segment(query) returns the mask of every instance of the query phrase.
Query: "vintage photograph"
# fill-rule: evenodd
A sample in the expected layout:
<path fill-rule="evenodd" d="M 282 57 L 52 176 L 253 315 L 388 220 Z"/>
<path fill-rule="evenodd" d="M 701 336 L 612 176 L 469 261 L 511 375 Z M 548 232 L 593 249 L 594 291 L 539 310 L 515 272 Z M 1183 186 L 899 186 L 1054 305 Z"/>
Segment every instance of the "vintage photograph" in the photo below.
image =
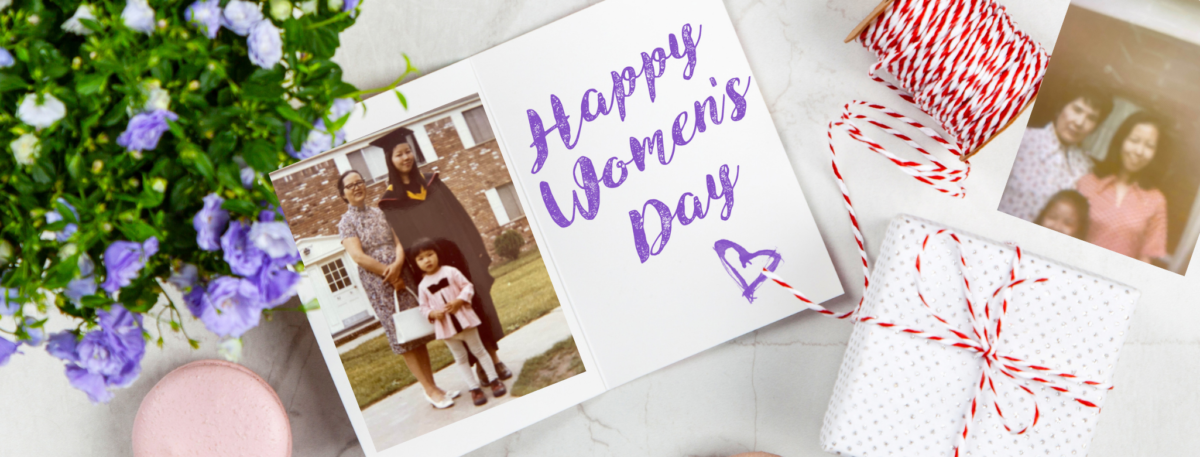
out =
<path fill-rule="evenodd" d="M 1089 0 L 1083 6 L 1074 2 L 1069 8 L 1039 96 L 1034 107 L 998 209 L 1003 212 L 1173 272 L 1185 274 L 1200 231 L 1196 198 L 1200 182 L 1200 85 L 1200 45 L 1173 36 L 1169 10 L 1159 6 L 1125 2 Z M 1136 7 L 1139 11 L 1137 25 L 1118 17 L 1129 17 Z"/>
<path fill-rule="evenodd" d="M 583 372 L 583 365 L 482 104 L 476 95 L 423 114 L 408 122 L 348 144 L 272 175 L 273 183 L 304 263 L 301 300 L 323 313 L 377 450 L 385 449 Z"/>

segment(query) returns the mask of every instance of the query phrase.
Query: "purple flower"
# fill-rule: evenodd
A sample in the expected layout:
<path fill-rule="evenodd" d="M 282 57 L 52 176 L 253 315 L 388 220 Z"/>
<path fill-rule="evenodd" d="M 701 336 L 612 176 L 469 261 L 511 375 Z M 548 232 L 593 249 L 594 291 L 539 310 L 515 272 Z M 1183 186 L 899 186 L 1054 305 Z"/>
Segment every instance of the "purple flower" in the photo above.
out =
<path fill-rule="evenodd" d="M 184 263 L 179 270 L 172 273 L 167 282 L 176 287 L 180 292 L 184 292 L 188 291 L 198 283 L 198 270 L 195 265 Z"/>
<path fill-rule="evenodd" d="M 158 251 L 158 239 L 152 236 L 142 244 L 126 241 L 113 242 L 106 250 L 103 259 L 106 270 L 106 280 L 100 286 L 110 293 L 114 294 L 122 288 L 128 285 L 137 277 L 149 258 Z"/>
<path fill-rule="evenodd" d="M 256 178 L 256 173 L 252 168 L 248 167 L 242 167 L 239 173 L 241 182 L 244 188 L 251 189 Z"/>
<path fill-rule="evenodd" d="M 265 267 L 252 279 L 256 284 L 259 291 L 261 300 L 265 307 L 269 308 L 281 305 L 295 295 L 295 288 L 301 278 L 299 274 L 287 269 L 288 262 L 276 260 L 271 262 Z"/>
<path fill-rule="evenodd" d="M 260 222 L 270 222 L 275 221 L 280 213 L 280 209 L 276 208 L 274 209 L 268 209 L 260 211 L 257 220 Z"/>
<path fill-rule="evenodd" d="M 299 260 L 298 251 L 293 237 L 287 222 L 271 222 L 258 222 L 254 223 L 249 233 L 249 237 L 254 246 L 266 253 L 273 259 L 285 259 L 289 264 Z"/>
<path fill-rule="evenodd" d="M 46 349 L 49 354 L 64 361 L 79 363 L 79 358 L 77 348 L 79 340 L 77 333 L 69 331 L 63 331 L 50 336 L 47 343 Z"/>
<path fill-rule="evenodd" d="M 0 68 L 7 68 L 12 66 L 16 63 L 12 55 L 6 48 L 0 47 Z"/>
<path fill-rule="evenodd" d="M 128 0 L 121 16 L 124 24 L 131 29 L 142 32 L 146 34 L 151 34 L 155 27 L 155 12 L 149 6 L 146 0 Z"/>
<path fill-rule="evenodd" d="M 310 149 L 307 149 L 307 141 L 303 144 L 300 152 L 296 151 L 292 143 L 291 136 L 292 126 L 290 121 L 285 123 L 286 132 L 285 135 L 285 152 L 294 158 L 302 160 L 315 155 L 318 151 L 314 151 Z"/>
<path fill-rule="evenodd" d="M 16 301 L 19 297 L 17 289 L 12 289 L 0 287 L 0 316 L 10 316 L 21 310 L 22 304 Z"/>
<path fill-rule="evenodd" d="M 80 271 L 79 276 L 69 282 L 63 294 L 77 305 L 81 304 L 82 297 L 95 294 L 97 287 L 94 275 L 94 264 L 88 253 L 83 253 L 78 260 L 78 266 Z"/>
<path fill-rule="evenodd" d="M 196 318 L 200 318 L 203 314 L 207 306 L 204 299 L 206 294 L 206 286 L 202 284 L 197 284 L 191 288 L 190 292 L 183 296 L 185 304 L 189 310 Z"/>
<path fill-rule="evenodd" d="M 40 327 L 32 327 L 39 321 L 32 317 L 25 317 L 24 322 L 21 326 L 24 330 L 28 338 L 22 342 L 30 346 L 37 346 L 46 340 L 46 332 Z"/>
<path fill-rule="evenodd" d="M 251 242 L 248 236 L 252 228 L 236 220 L 230 223 L 229 227 L 221 238 L 221 245 L 224 252 L 224 259 L 229 265 L 233 273 L 243 276 L 251 276 L 257 273 L 265 261 L 265 254 Z"/>
<path fill-rule="evenodd" d="M 189 6 L 185 12 L 185 17 L 189 22 L 197 27 L 210 39 L 215 38 L 221 26 L 222 18 L 222 11 L 218 0 L 197 0 Z"/>
<path fill-rule="evenodd" d="M 161 137 L 169 128 L 168 120 L 174 121 L 178 119 L 178 115 L 168 110 L 161 109 L 137 114 L 131 119 L 126 129 L 117 139 L 117 144 L 131 151 L 139 151 L 152 150 L 156 148 Z"/>
<path fill-rule="evenodd" d="M 357 7 L 361 0 L 343 0 L 343 12 L 347 11 L 351 11 L 357 8 Z M 353 18 L 353 13 L 352 16 Z"/>
<path fill-rule="evenodd" d="M 334 135 L 329 134 L 324 123 L 323 119 L 318 119 L 314 124 L 314 128 L 310 130 L 305 142 L 297 158 L 308 158 L 329 150 L 341 144 L 345 143 L 345 132 L 340 130 Z"/>
<path fill-rule="evenodd" d="M 204 204 L 202 209 L 196 213 L 193 219 L 193 225 L 197 235 L 197 243 L 202 250 L 213 251 L 220 249 L 220 235 L 224 229 L 229 219 L 229 213 L 220 207 L 225 200 L 213 192 L 203 198 Z"/>
<path fill-rule="evenodd" d="M 247 41 L 248 54 L 252 63 L 268 70 L 274 67 L 282 59 L 282 42 L 280 32 L 270 20 L 261 20 L 251 28 Z"/>
<path fill-rule="evenodd" d="M 250 2 L 238 0 L 232 0 L 225 7 L 222 20 L 225 27 L 229 29 L 239 36 L 246 36 L 254 25 L 263 20 L 263 16 L 258 4 Z"/>
<path fill-rule="evenodd" d="M 73 387 L 86 393 L 93 403 L 108 403 L 113 397 L 113 393 L 109 391 L 102 375 L 92 373 L 85 369 L 76 365 L 68 364 L 65 371 L 68 380 Z"/>
<path fill-rule="evenodd" d="M 6 365 L 13 354 L 17 353 L 19 345 L 0 336 L 0 366 Z"/>
<path fill-rule="evenodd" d="M 61 231 L 53 232 L 55 239 L 59 242 L 65 242 L 77 231 L 78 227 L 75 223 L 68 223 Z M 65 218 L 56 210 L 45 213 L 45 220 L 47 224 L 52 224 L 63 220 Z M 74 220 L 79 221 L 78 211 L 63 198 L 58 198 L 57 201 L 67 207 L 74 216 Z"/>
<path fill-rule="evenodd" d="M 204 299 L 205 304 L 200 319 L 211 332 L 223 337 L 239 337 L 245 332 L 258 325 L 263 307 L 257 287 L 249 280 L 233 277 L 223 276 L 217 278 L 210 283 Z"/>
<path fill-rule="evenodd" d="M 85 392 L 93 402 L 106 402 L 113 398 L 109 388 L 128 387 L 141 372 L 141 362 L 145 354 L 145 341 L 143 336 L 141 316 L 130 312 L 120 305 L 115 303 L 110 310 L 101 310 L 97 312 L 100 329 L 89 332 L 75 343 L 73 334 L 65 332 L 71 339 L 61 333 L 54 336 L 46 349 L 56 357 L 73 362 L 67 365 L 66 375 L 73 386 Z M 75 355 L 70 354 L 73 347 Z"/>
<path fill-rule="evenodd" d="M 114 304 L 109 311 L 101 310 L 97 312 L 100 330 L 87 333 L 76 346 L 80 365 L 90 372 L 102 375 L 107 386 L 125 387 L 132 383 L 140 373 L 140 362 L 145 352 L 145 340 L 142 333 L 141 316 L 128 311 L 122 305 Z"/>
<path fill-rule="evenodd" d="M 339 98 L 334 101 L 330 111 L 330 118 L 335 121 L 352 112 L 355 106 L 354 100 L 349 98 Z"/>

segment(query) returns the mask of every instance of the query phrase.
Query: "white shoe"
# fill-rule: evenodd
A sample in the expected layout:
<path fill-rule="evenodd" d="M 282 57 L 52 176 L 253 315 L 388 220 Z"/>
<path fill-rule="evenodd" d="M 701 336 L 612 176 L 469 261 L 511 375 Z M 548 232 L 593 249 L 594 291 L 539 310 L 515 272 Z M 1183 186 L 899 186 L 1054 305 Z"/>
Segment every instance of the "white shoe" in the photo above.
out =
<path fill-rule="evenodd" d="M 454 400 L 448 393 L 441 402 L 435 402 L 428 394 L 423 392 L 424 398 L 436 409 L 445 409 L 450 407 L 454 405 Z"/>
<path fill-rule="evenodd" d="M 446 391 L 445 396 L 446 398 L 455 399 L 459 397 L 461 393 L 459 390 L 455 390 L 451 391 Z"/>

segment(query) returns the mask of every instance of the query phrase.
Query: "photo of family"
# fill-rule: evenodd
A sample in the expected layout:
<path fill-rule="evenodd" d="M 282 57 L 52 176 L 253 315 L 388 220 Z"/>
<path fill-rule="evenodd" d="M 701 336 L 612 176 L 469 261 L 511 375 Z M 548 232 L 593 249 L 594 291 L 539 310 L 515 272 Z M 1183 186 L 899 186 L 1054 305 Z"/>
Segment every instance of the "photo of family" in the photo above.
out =
<path fill-rule="evenodd" d="M 1200 181 L 1200 87 L 1200 45 L 1169 35 L 1169 11 L 1142 11 L 1138 25 L 1115 17 L 1124 10 L 1138 8 L 1138 3 L 1088 0 L 1086 8 L 1074 3 L 1068 9 L 1051 61 L 999 205 L 1000 211 L 1141 261 L 1184 275 L 1200 232 L 1200 212 L 1195 209 Z"/>
<path fill-rule="evenodd" d="M 301 300 L 323 314 L 376 449 L 383 450 L 583 372 L 582 362 L 482 104 L 476 94 L 424 114 L 403 124 L 342 146 L 273 174 L 272 181 L 304 262 Z"/>

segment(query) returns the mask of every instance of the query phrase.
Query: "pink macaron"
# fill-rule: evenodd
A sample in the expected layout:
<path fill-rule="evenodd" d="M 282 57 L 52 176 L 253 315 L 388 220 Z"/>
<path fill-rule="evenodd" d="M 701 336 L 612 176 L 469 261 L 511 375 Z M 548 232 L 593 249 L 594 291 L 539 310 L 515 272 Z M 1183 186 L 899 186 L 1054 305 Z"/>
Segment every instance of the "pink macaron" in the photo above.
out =
<path fill-rule="evenodd" d="M 132 437 L 134 457 L 155 457 L 162 456 L 185 457 L 195 456 L 216 457 L 290 457 L 292 440 L 287 413 L 275 392 L 264 380 L 245 367 L 220 360 L 201 360 L 184 365 L 167 374 L 143 399 L 134 422 Z"/>

